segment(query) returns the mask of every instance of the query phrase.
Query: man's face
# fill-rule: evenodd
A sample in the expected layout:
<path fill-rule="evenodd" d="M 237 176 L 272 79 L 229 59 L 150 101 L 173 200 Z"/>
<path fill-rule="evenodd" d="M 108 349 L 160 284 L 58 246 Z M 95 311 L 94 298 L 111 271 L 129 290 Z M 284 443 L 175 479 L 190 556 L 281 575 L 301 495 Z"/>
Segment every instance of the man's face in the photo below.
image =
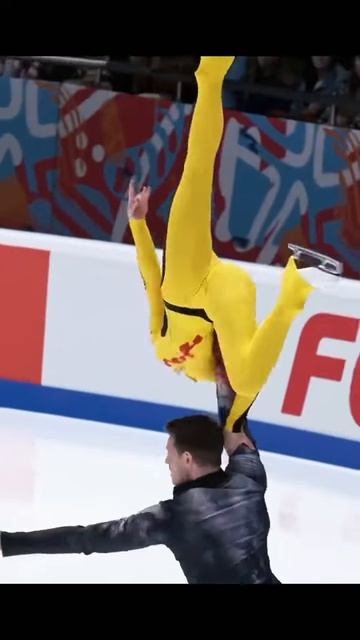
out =
<path fill-rule="evenodd" d="M 181 453 L 177 451 L 173 437 L 169 436 L 166 447 L 167 454 L 165 462 L 169 467 L 171 477 L 172 481 L 175 486 L 191 479 L 190 476 L 190 472 L 192 457 L 189 452 L 185 452 Z"/>
<path fill-rule="evenodd" d="M 324 69 L 328 68 L 330 64 L 332 59 L 331 56 L 312 56 L 312 60 L 313 64 L 316 69 Z"/>

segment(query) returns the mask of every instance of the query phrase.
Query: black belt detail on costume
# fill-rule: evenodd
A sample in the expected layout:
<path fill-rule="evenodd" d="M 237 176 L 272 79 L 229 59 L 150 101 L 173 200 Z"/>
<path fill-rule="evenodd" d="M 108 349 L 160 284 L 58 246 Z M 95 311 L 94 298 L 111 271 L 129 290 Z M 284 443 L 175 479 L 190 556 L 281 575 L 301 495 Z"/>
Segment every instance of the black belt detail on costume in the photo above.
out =
<path fill-rule="evenodd" d="M 167 320 L 166 310 L 164 313 L 163 323 L 161 331 L 161 337 L 165 337 L 167 333 L 168 327 L 168 318 Z"/>
<path fill-rule="evenodd" d="M 174 305 L 165 301 L 164 302 L 165 306 L 167 309 L 180 314 L 191 316 L 195 316 L 200 317 L 206 321 L 212 324 L 212 320 L 208 317 L 204 309 L 198 308 L 190 308 Z"/>
<path fill-rule="evenodd" d="M 165 237 L 165 242 L 163 250 L 162 261 L 162 270 L 161 287 L 163 284 L 165 276 L 166 262 L 166 239 Z"/>

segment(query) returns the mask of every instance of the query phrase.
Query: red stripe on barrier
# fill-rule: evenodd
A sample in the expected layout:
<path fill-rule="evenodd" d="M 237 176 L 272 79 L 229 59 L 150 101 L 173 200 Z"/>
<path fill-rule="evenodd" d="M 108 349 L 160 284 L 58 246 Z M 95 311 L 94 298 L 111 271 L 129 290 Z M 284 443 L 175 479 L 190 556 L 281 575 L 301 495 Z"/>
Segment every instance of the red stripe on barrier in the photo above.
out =
<path fill-rule="evenodd" d="M 45 322 L 50 252 L 47 251 L 0 245 L 0 377 L 11 380 L 28 382 L 40 384 L 42 380 L 42 370 L 44 346 Z"/>

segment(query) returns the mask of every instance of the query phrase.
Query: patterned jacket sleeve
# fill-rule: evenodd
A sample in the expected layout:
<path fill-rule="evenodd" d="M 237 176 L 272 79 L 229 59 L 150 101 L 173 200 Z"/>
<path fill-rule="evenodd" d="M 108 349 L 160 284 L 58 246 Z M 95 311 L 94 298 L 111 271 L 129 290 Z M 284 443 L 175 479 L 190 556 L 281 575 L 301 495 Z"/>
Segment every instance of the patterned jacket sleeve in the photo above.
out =
<path fill-rule="evenodd" d="M 64 527 L 25 533 L 13 533 L 1 532 L 1 547 L 3 557 L 10 556 L 33 554 L 77 554 L 107 553 L 132 550 L 148 547 L 153 545 L 166 544 L 168 527 L 168 511 L 166 507 L 167 502 L 163 502 L 127 518 L 91 525 L 85 527 L 81 526 Z"/>

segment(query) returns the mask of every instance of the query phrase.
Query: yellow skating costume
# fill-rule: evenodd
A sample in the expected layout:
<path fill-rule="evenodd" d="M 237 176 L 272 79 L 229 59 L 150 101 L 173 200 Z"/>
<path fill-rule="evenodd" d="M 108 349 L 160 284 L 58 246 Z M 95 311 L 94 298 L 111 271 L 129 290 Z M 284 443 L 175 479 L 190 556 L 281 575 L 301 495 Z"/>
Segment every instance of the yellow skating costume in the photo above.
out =
<path fill-rule="evenodd" d="M 189 135 L 187 155 L 181 180 L 173 200 L 168 223 L 163 278 L 146 221 L 131 219 L 130 224 L 136 247 L 139 266 L 146 288 L 150 309 L 150 332 L 157 356 L 168 366 L 181 371 L 194 380 L 215 381 L 214 331 L 217 337 L 224 365 L 230 384 L 236 394 L 225 428 L 232 430 L 235 421 L 248 409 L 263 386 L 277 361 L 292 322 L 302 310 L 313 287 L 306 282 L 298 271 L 293 258 L 289 260 L 283 274 L 281 291 L 273 310 L 258 327 L 256 320 L 256 287 L 248 273 L 235 264 L 223 262 L 212 251 L 211 220 L 211 201 L 215 158 L 221 142 L 223 126 L 222 87 L 224 78 L 233 61 L 234 56 L 220 57 L 202 57 L 197 73 L 198 94 Z"/>

